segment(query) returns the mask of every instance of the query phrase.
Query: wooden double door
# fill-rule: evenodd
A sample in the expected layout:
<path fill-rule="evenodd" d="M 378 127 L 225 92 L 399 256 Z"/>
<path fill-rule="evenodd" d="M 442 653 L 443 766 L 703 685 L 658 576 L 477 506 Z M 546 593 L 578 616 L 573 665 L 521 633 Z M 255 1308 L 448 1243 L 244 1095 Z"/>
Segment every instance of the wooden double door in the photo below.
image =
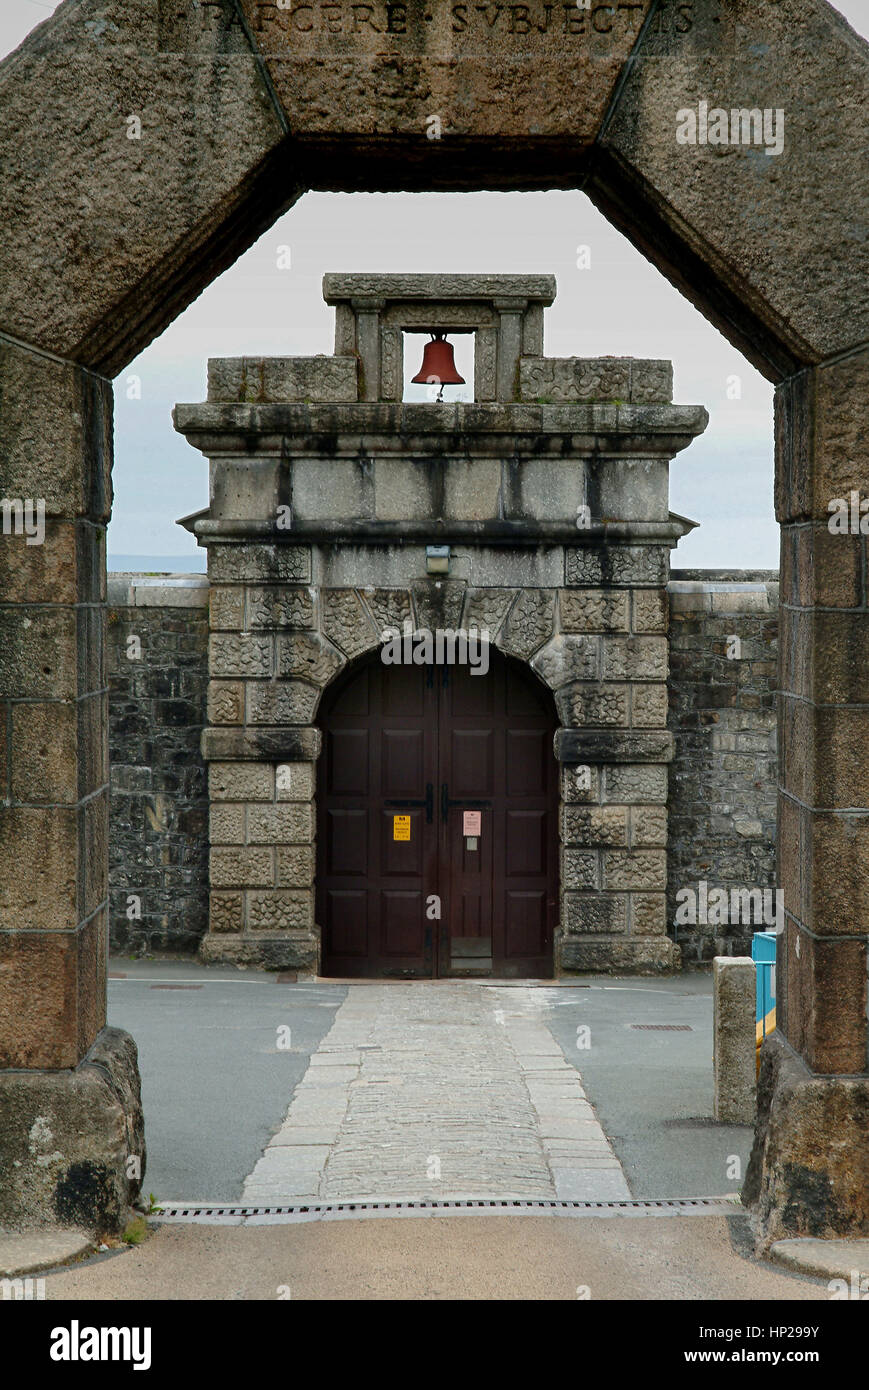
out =
<path fill-rule="evenodd" d="M 550 977 L 558 897 L 557 766 L 553 750 L 554 714 L 547 692 L 525 671 L 490 647 L 488 673 L 473 675 L 466 665 L 384 665 L 377 655 L 343 681 L 323 710 L 318 789 L 317 919 L 323 931 L 323 973 L 333 976 L 428 978 L 438 976 Z"/>

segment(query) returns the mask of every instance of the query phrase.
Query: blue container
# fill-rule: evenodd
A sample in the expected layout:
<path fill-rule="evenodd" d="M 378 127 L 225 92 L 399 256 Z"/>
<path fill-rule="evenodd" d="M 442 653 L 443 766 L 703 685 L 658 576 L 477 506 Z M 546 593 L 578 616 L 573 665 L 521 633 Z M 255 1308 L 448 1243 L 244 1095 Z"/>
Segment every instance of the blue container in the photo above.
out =
<path fill-rule="evenodd" d="M 752 958 L 756 965 L 756 1022 L 760 1029 L 760 1036 L 764 1036 L 774 1026 L 774 1022 L 766 1023 L 775 1007 L 775 987 L 776 935 L 775 931 L 754 932 L 752 943 Z"/>

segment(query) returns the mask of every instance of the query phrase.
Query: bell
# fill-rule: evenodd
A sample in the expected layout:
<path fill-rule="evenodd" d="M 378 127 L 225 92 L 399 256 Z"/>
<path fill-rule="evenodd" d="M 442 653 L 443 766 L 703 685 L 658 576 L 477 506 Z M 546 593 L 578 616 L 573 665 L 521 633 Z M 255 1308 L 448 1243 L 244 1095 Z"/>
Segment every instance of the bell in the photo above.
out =
<path fill-rule="evenodd" d="M 452 345 L 446 341 L 443 333 L 433 332 L 431 341 L 425 345 L 422 365 L 418 374 L 411 380 L 415 383 L 430 383 L 439 385 L 438 401 L 442 399 L 443 386 L 447 384 L 464 384 L 465 379 L 459 375 L 454 362 L 454 350 Z"/>

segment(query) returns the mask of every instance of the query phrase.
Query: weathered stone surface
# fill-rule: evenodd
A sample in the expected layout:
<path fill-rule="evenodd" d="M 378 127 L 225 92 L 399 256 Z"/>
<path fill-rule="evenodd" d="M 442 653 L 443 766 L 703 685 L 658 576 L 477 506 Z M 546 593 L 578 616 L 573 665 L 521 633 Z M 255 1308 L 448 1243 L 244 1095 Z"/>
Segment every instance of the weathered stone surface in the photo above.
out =
<path fill-rule="evenodd" d="M 238 631 L 244 627 L 244 593 L 242 589 L 229 587 L 225 588 L 214 585 L 209 588 L 209 625 L 212 632 L 223 630 Z"/>
<path fill-rule="evenodd" d="M 469 588 L 466 593 L 461 625 L 467 630 L 471 628 L 488 629 L 491 640 L 495 641 L 504 618 L 516 596 L 516 590 L 493 588 L 485 588 L 473 589 Z"/>
<path fill-rule="evenodd" d="M 566 892 L 563 899 L 566 917 L 566 930 L 569 937 L 573 935 L 610 933 L 623 934 L 627 931 L 627 899 L 625 895 L 594 893 L 580 893 Z"/>
<path fill-rule="evenodd" d="M 241 893 L 213 892 L 209 895 L 209 913 L 208 932 L 237 933 L 243 930 L 244 922 L 243 897 Z"/>
<path fill-rule="evenodd" d="M 464 581 L 432 579 L 412 585 L 412 594 L 416 627 L 433 633 L 437 630 L 456 630 L 460 625 L 466 587 Z"/>
<path fill-rule="evenodd" d="M 247 683 L 247 716 L 250 724 L 308 724 L 314 716 L 319 696 L 318 688 L 304 680 L 281 680 L 269 683 L 252 681 Z"/>
<path fill-rule="evenodd" d="M 274 857 L 270 848 L 255 849 L 248 847 L 215 847 L 210 851 L 210 881 L 213 889 L 270 886 L 274 884 Z M 249 814 L 252 818 L 255 813 L 253 808 Z"/>
<path fill-rule="evenodd" d="M 635 973 L 646 975 L 666 973 L 679 968 L 680 957 L 678 948 L 668 938 L 628 938 L 608 937 L 605 941 L 577 937 L 565 939 L 561 944 L 560 955 L 562 970 L 589 973 Z"/>
<path fill-rule="evenodd" d="M 248 895 L 248 927 L 252 930 L 310 930 L 313 926 L 313 894 L 309 891 L 299 890 L 268 893 L 253 893 Z"/>
<path fill-rule="evenodd" d="M 581 850 L 567 847 L 562 852 L 562 885 L 564 889 L 573 889 L 594 890 L 600 887 L 599 878 L 598 855 L 594 850 Z"/>
<path fill-rule="evenodd" d="M 403 631 L 405 622 L 412 619 L 410 595 L 406 590 L 376 588 L 372 586 L 362 591 L 362 596 L 373 617 L 378 636 L 384 629 L 393 627 Z"/>
<path fill-rule="evenodd" d="M 629 712 L 630 687 L 626 685 L 612 685 L 574 683 L 561 688 L 556 695 L 556 703 L 560 719 L 568 727 L 601 727 L 612 726 L 625 727 L 630 723 Z"/>
<path fill-rule="evenodd" d="M 330 682 L 345 663 L 345 659 L 335 647 L 317 634 L 298 633 L 277 638 L 277 668 L 280 675 L 305 679 L 315 685 L 324 686 Z"/>
<path fill-rule="evenodd" d="M 632 609 L 632 630 L 638 633 L 668 633 L 668 612 L 667 591 L 663 589 L 641 589 L 634 592 L 631 597 Z"/>
<path fill-rule="evenodd" d="M 199 954 L 204 963 L 248 965 L 264 970 L 295 970 L 315 975 L 318 964 L 318 943 L 310 933 L 300 932 L 287 933 L 276 938 L 259 931 L 255 936 L 210 934 L 203 939 Z"/>
<path fill-rule="evenodd" d="M 867 218 L 866 188 L 844 210 L 839 190 L 848 186 L 851 153 L 863 141 L 862 108 L 866 85 L 865 43 L 827 6 L 807 7 L 795 0 L 760 7 L 740 0 L 726 7 L 704 2 L 692 6 L 691 22 L 648 33 L 601 143 L 615 163 L 590 181 L 589 194 L 606 209 L 619 205 L 628 188 L 642 189 L 649 216 L 664 220 L 655 237 L 659 252 L 681 266 L 680 282 L 685 285 L 688 258 L 702 256 L 718 281 L 718 306 L 707 292 L 706 312 L 723 324 L 732 308 L 726 331 L 766 373 L 788 351 L 805 362 L 869 339 L 869 283 L 862 273 L 861 228 Z M 718 106 L 783 112 L 783 153 L 770 156 L 751 144 L 679 144 L 676 138 L 678 111 Z M 762 64 L 745 62 L 749 46 L 766 57 Z M 635 237 L 643 245 L 642 222 L 633 209 Z M 751 342 L 751 317 L 760 319 Z M 810 188 L 812 214 L 805 212 Z"/>
<path fill-rule="evenodd" d="M 248 808 L 247 830 L 249 843 L 270 845 L 311 843 L 314 831 L 312 809 L 308 802 L 300 802 L 270 806 L 252 806 Z"/>
<path fill-rule="evenodd" d="M 123 1031 L 104 1027 L 73 1071 L 12 1071 L 0 1074 L 0 1164 L 5 1178 L 0 1187 L 0 1221 L 5 1229 L 18 1230 L 35 1225 L 78 1226 L 99 1235 L 120 1235 L 130 1218 L 141 1188 L 141 1178 L 127 1177 L 129 1157 L 139 1157 L 142 1176 L 147 1168 L 136 1047 L 131 1037 Z"/>
<path fill-rule="evenodd" d="M 276 801 L 311 801 L 314 795 L 314 764 L 310 762 L 297 761 L 279 765 L 275 771 Z"/>
<path fill-rule="evenodd" d="M 755 1008 L 756 968 L 751 957 L 716 957 L 713 962 L 714 1117 L 718 1122 L 728 1124 L 753 1124 L 756 1110 Z"/>
<path fill-rule="evenodd" d="M 271 802 L 274 797 L 274 767 L 269 764 L 211 762 L 209 769 L 209 794 L 212 800 L 225 800 L 238 802 L 261 801 Z"/>
<path fill-rule="evenodd" d="M 674 739 L 671 733 L 664 731 L 649 733 L 562 728 L 556 732 L 554 743 L 556 757 L 563 763 L 570 764 L 632 763 L 647 762 L 651 763 L 668 762 L 673 756 Z"/>
<path fill-rule="evenodd" d="M 560 595 L 560 612 L 562 629 L 566 632 L 603 632 L 628 630 L 628 594 L 599 589 L 585 589 L 577 592 L 563 591 Z"/>
<path fill-rule="evenodd" d="M 247 626 L 251 628 L 308 629 L 315 627 L 313 594 L 310 588 L 292 588 L 276 585 L 267 587 L 250 587 L 247 591 Z"/>
<path fill-rule="evenodd" d="M 260 726 L 241 728 L 212 728 L 203 730 L 201 741 L 202 756 L 207 761 L 227 762 L 237 760 L 278 763 L 286 761 L 305 761 L 319 756 L 321 741 L 320 730 L 311 726 Z"/>
<path fill-rule="evenodd" d="M 555 616 L 555 593 L 547 590 L 524 590 L 512 608 L 499 636 L 498 645 L 508 653 L 527 660 L 544 642 L 552 633 Z"/>
<path fill-rule="evenodd" d="M 323 589 L 321 593 L 322 627 L 324 633 L 347 657 L 354 658 L 375 647 L 379 640 L 379 635 L 375 630 L 355 590 Z"/>
<path fill-rule="evenodd" d="M 607 680 L 666 680 L 668 665 L 668 646 L 666 638 L 652 636 L 608 637 L 602 641 L 603 667 L 603 678 Z"/>
<path fill-rule="evenodd" d="M 620 586 L 647 585 L 663 585 L 666 581 L 667 551 L 659 546 L 608 546 L 590 545 L 579 549 L 567 549 L 565 553 L 565 584 L 585 587 L 609 584 Z"/>
<path fill-rule="evenodd" d="M 668 703 L 667 687 L 662 684 L 648 685 L 632 684 L 630 694 L 631 711 L 630 718 L 631 725 L 636 728 L 645 728 L 662 729 L 667 725 Z"/>
<path fill-rule="evenodd" d="M 566 806 L 563 813 L 563 826 L 564 844 L 584 847 L 597 846 L 627 846 L 627 807 L 580 807 Z"/>
<path fill-rule="evenodd" d="M 213 677 L 240 676 L 270 676 L 273 672 L 273 643 L 271 637 L 240 633 L 231 635 L 212 634 L 209 641 L 209 670 Z"/>
<path fill-rule="evenodd" d="M 314 860 L 313 847 L 306 845 L 292 845 L 290 846 L 279 846 L 277 850 L 277 867 L 276 882 L 278 888 L 309 888 L 314 882 Z"/>
<path fill-rule="evenodd" d="M 565 636 L 558 634 L 532 658 L 531 666 L 552 689 L 557 689 L 571 680 L 590 681 L 599 678 L 600 650 L 598 638 L 588 636 Z"/>
<path fill-rule="evenodd" d="M 520 399 L 554 403 L 589 400 L 643 403 L 672 402 L 672 363 L 665 361 L 644 361 L 628 358 L 605 357 L 599 358 L 545 358 L 541 357 L 520 358 Z"/>
<path fill-rule="evenodd" d="M 0 286 L 0 322 L 7 331 L 50 350 L 86 361 L 112 376 L 178 313 L 220 269 L 231 263 L 256 233 L 248 221 L 237 219 L 227 241 L 215 245 L 216 233 L 252 197 L 251 172 L 281 141 L 282 126 L 243 31 L 198 38 L 195 52 L 160 51 L 162 10 L 138 0 L 90 0 L 86 5 L 68 7 L 35 30 L 0 71 L 3 107 L 7 115 L 0 159 L 4 179 L 5 257 Z M 299 191 L 290 184 L 272 194 L 274 212 L 289 204 Z M 129 139 L 128 113 L 140 118 L 141 139 Z M 41 120 L 32 120 L 32 93 L 41 92 Z M 57 143 L 56 132 L 74 130 L 87 134 Z M 79 229 L 74 246 L 67 231 L 73 221 Z"/>
<path fill-rule="evenodd" d="M 783 1237 L 806 1235 L 822 1238 L 869 1235 L 869 1152 L 865 1143 L 869 1126 L 869 1082 L 866 1078 L 814 1076 L 777 1030 L 763 1042 L 757 1093 L 757 1131 L 741 1197 L 755 1212 L 765 1244 Z"/>
<path fill-rule="evenodd" d="M 310 581 L 311 558 L 310 547 L 289 545 L 229 543 L 210 545 L 208 553 L 209 577 L 216 582 L 291 583 L 306 583 Z"/>
<path fill-rule="evenodd" d="M 212 803 L 209 812 L 209 838 L 212 845 L 242 845 L 244 841 L 245 806 L 221 803 Z"/>
<path fill-rule="evenodd" d="M 209 724 L 239 724 L 243 722 L 244 712 L 245 683 L 241 681 L 210 681 L 208 686 L 207 713 Z"/>
<path fill-rule="evenodd" d="M 625 851 L 606 851 L 603 855 L 603 886 L 609 890 L 650 889 L 662 889 L 666 887 L 666 850 Z"/>
<path fill-rule="evenodd" d="M 225 402 L 292 401 L 355 401 L 357 397 L 357 358 L 350 356 L 345 357 L 321 355 L 314 357 L 264 358 L 210 358 L 208 365 L 208 400 Z"/>

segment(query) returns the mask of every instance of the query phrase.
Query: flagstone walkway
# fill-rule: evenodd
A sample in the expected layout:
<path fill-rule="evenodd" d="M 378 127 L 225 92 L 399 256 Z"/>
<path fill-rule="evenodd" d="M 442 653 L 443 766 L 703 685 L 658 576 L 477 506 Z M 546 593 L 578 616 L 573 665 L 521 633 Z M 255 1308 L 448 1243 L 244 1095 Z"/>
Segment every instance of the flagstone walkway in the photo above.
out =
<path fill-rule="evenodd" d="M 274 1204 L 360 1199 L 513 1198 L 560 1198 L 574 1200 L 620 1200 L 631 1195 L 621 1167 L 582 1088 L 581 1079 L 540 1017 L 543 991 L 528 987 L 501 987 L 449 982 L 352 986 L 295 1091 L 284 1120 L 245 1182 L 242 1200 Z"/>

